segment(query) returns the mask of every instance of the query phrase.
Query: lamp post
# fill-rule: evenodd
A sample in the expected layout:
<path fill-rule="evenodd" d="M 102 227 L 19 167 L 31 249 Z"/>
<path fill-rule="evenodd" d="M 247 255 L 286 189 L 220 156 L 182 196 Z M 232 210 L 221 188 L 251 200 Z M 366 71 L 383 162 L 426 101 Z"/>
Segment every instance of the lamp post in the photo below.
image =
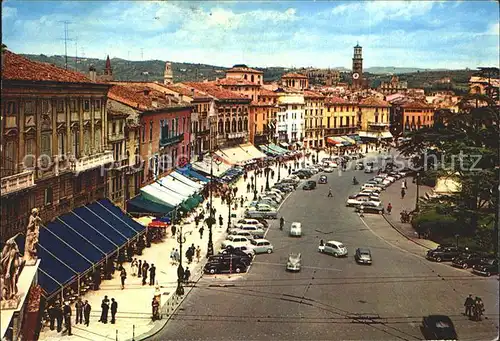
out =
<path fill-rule="evenodd" d="M 419 177 L 420 173 L 417 173 L 416 178 L 416 200 L 415 211 L 419 211 Z"/>
<path fill-rule="evenodd" d="M 278 175 L 277 180 L 279 183 L 280 179 L 281 163 L 281 156 L 277 158 L 278 166 Z"/>
<path fill-rule="evenodd" d="M 456 247 L 458 250 L 459 244 L 459 234 L 455 234 L 456 242 Z"/>
<path fill-rule="evenodd" d="M 253 200 L 256 201 L 257 199 L 257 171 L 254 171 L 254 195 Z"/>
<path fill-rule="evenodd" d="M 186 237 L 185 236 L 192 233 L 192 231 L 190 231 L 183 233 L 182 229 L 184 225 L 180 224 L 180 230 L 178 235 L 177 240 L 180 246 L 179 247 L 180 252 L 179 255 L 180 255 L 179 264 L 177 272 L 178 277 L 177 284 L 176 294 L 179 295 L 184 295 L 184 289 L 182 285 L 182 282 L 184 274 L 184 270 L 182 266 L 183 243 L 187 242 L 186 241 Z"/>
<path fill-rule="evenodd" d="M 210 207 L 209 212 L 209 216 L 206 220 L 209 231 L 209 236 L 208 240 L 207 253 L 206 257 L 208 258 L 214 254 L 213 239 L 213 234 L 212 230 L 215 220 L 213 213 L 213 187 L 214 183 L 213 178 L 213 150 L 214 148 L 210 142 L 210 153 L 209 151 L 210 159 L 210 171 L 209 194 L 209 205 Z M 210 140 L 212 140 L 212 124 L 210 124 Z M 219 165 L 222 162 L 216 161 Z"/>
<path fill-rule="evenodd" d="M 270 190 L 269 177 L 271 170 L 268 162 L 266 162 L 266 166 L 264 170 L 264 171 L 266 178 L 266 183 L 265 187 L 266 191 L 268 191 Z"/>
<path fill-rule="evenodd" d="M 228 229 L 228 232 L 231 227 L 231 206 L 236 196 L 238 189 L 237 187 L 228 187 L 226 194 L 226 198 L 225 198 L 228 204 L 228 218 L 227 231 Z"/>

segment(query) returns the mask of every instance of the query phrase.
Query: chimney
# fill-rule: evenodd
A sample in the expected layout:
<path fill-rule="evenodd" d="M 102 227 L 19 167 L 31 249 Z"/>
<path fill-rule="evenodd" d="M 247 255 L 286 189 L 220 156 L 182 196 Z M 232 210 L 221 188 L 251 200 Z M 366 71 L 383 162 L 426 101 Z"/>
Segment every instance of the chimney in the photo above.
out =
<path fill-rule="evenodd" d="M 92 63 L 89 67 L 89 76 L 90 80 L 95 82 L 97 80 L 96 71 L 96 70 L 93 64 Z"/>

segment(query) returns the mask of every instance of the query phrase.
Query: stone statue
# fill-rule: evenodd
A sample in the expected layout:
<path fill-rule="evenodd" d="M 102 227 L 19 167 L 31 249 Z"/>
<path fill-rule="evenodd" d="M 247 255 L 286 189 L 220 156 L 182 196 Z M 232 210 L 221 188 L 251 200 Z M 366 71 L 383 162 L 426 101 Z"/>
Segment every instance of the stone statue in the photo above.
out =
<path fill-rule="evenodd" d="M 24 266 L 25 262 L 22 258 L 15 240 L 17 235 L 7 240 L 1 254 L 0 263 L 1 296 L 2 300 L 8 301 L 13 300 L 17 302 L 14 308 L 17 307 L 18 300 L 16 300 L 18 291 L 17 284 L 20 274 Z M 2 308 L 4 308 L 4 302 L 2 302 Z M 5 307 L 6 308 L 10 307 L 10 305 Z"/>
<path fill-rule="evenodd" d="M 26 261 L 26 265 L 35 265 L 37 258 L 37 246 L 39 239 L 39 227 L 41 220 L 39 213 L 37 208 L 33 208 L 32 211 L 27 228 L 26 235 L 25 245 L 24 260 Z"/>

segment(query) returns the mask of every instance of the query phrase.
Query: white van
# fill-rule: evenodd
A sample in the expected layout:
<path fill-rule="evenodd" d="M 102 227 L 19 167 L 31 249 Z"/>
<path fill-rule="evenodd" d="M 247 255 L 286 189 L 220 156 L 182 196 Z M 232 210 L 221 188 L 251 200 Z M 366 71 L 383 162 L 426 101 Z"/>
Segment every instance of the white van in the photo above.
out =
<path fill-rule="evenodd" d="M 294 236 L 299 237 L 301 236 L 301 223 L 299 222 L 294 222 L 291 224 L 290 231 L 290 236 Z"/>

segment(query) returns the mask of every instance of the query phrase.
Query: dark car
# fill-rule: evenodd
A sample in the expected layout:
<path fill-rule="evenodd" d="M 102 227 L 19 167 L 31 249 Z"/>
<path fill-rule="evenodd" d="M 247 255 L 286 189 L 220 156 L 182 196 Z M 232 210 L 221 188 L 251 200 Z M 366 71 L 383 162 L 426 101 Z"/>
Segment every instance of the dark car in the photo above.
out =
<path fill-rule="evenodd" d="M 476 274 L 479 274 L 487 276 L 496 275 L 499 273 L 498 266 L 498 261 L 496 258 L 492 257 L 487 257 L 489 258 L 483 258 L 479 264 L 473 266 L 472 268 L 472 272 Z"/>
<path fill-rule="evenodd" d="M 303 190 L 312 190 L 316 188 L 316 181 L 310 180 L 306 182 L 303 187 Z"/>
<path fill-rule="evenodd" d="M 366 202 L 361 205 L 357 205 L 355 208 L 355 212 L 361 212 L 361 208 L 363 211 L 363 213 L 383 214 L 385 211 L 384 207 L 379 203 L 381 202 Z"/>
<path fill-rule="evenodd" d="M 229 255 L 236 256 L 242 258 L 243 263 L 247 264 L 248 265 L 250 264 L 253 258 L 250 254 L 244 251 L 239 248 L 234 248 L 231 246 L 229 246 L 225 249 L 220 251 L 221 256 L 222 255 Z"/>
<path fill-rule="evenodd" d="M 422 325 L 422 332 L 424 336 L 427 340 L 457 340 L 458 338 L 455 328 L 452 321 L 448 316 L 442 315 L 430 315 L 423 318 Z"/>
<path fill-rule="evenodd" d="M 267 229 L 269 226 L 269 224 L 267 220 L 259 218 L 256 219 L 260 222 L 258 223 L 261 223 L 264 227 L 264 229 Z"/>
<path fill-rule="evenodd" d="M 358 264 L 366 264 L 371 265 L 372 263 L 372 259 L 371 252 L 369 249 L 365 248 L 357 248 L 354 257 L 355 259 Z"/>
<path fill-rule="evenodd" d="M 224 260 L 232 259 L 234 260 L 235 259 L 241 262 L 247 266 L 249 266 L 250 265 L 252 261 L 252 257 L 245 253 L 246 252 L 240 251 L 243 253 L 239 253 L 238 250 L 232 250 L 232 253 L 231 251 L 226 253 L 227 254 L 219 254 L 213 255 L 209 257 L 208 262 L 218 262 Z"/>
<path fill-rule="evenodd" d="M 426 259 L 438 262 L 445 261 L 450 261 L 454 258 L 458 256 L 466 250 L 455 247 L 457 246 L 440 245 L 435 249 L 429 250 L 426 255 Z"/>
<path fill-rule="evenodd" d="M 204 272 L 212 274 L 221 273 L 239 273 L 247 271 L 248 266 L 239 259 L 236 256 L 231 259 L 227 258 L 223 258 L 215 260 L 210 260 L 205 264 L 204 268 Z"/>
<path fill-rule="evenodd" d="M 321 184 L 326 184 L 328 183 L 328 179 L 326 175 L 321 175 L 319 178 L 318 183 Z"/>
<path fill-rule="evenodd" d="M 451 265 L 455 267 L 460 268 L 466 269 L 475 265 L 479 264 L 483 258 L 480 254 L 473 252 L 465 252 L 454 258 L 453 257 L 452 263 Z"/>
<path fill-rule="evenodd" d="M 271 188 L 277 189 L 281 192 L 285 193 L 289 193 L 293 191 L 294 190 L 294 186 L 291 184 L 276 184 Z"/>

